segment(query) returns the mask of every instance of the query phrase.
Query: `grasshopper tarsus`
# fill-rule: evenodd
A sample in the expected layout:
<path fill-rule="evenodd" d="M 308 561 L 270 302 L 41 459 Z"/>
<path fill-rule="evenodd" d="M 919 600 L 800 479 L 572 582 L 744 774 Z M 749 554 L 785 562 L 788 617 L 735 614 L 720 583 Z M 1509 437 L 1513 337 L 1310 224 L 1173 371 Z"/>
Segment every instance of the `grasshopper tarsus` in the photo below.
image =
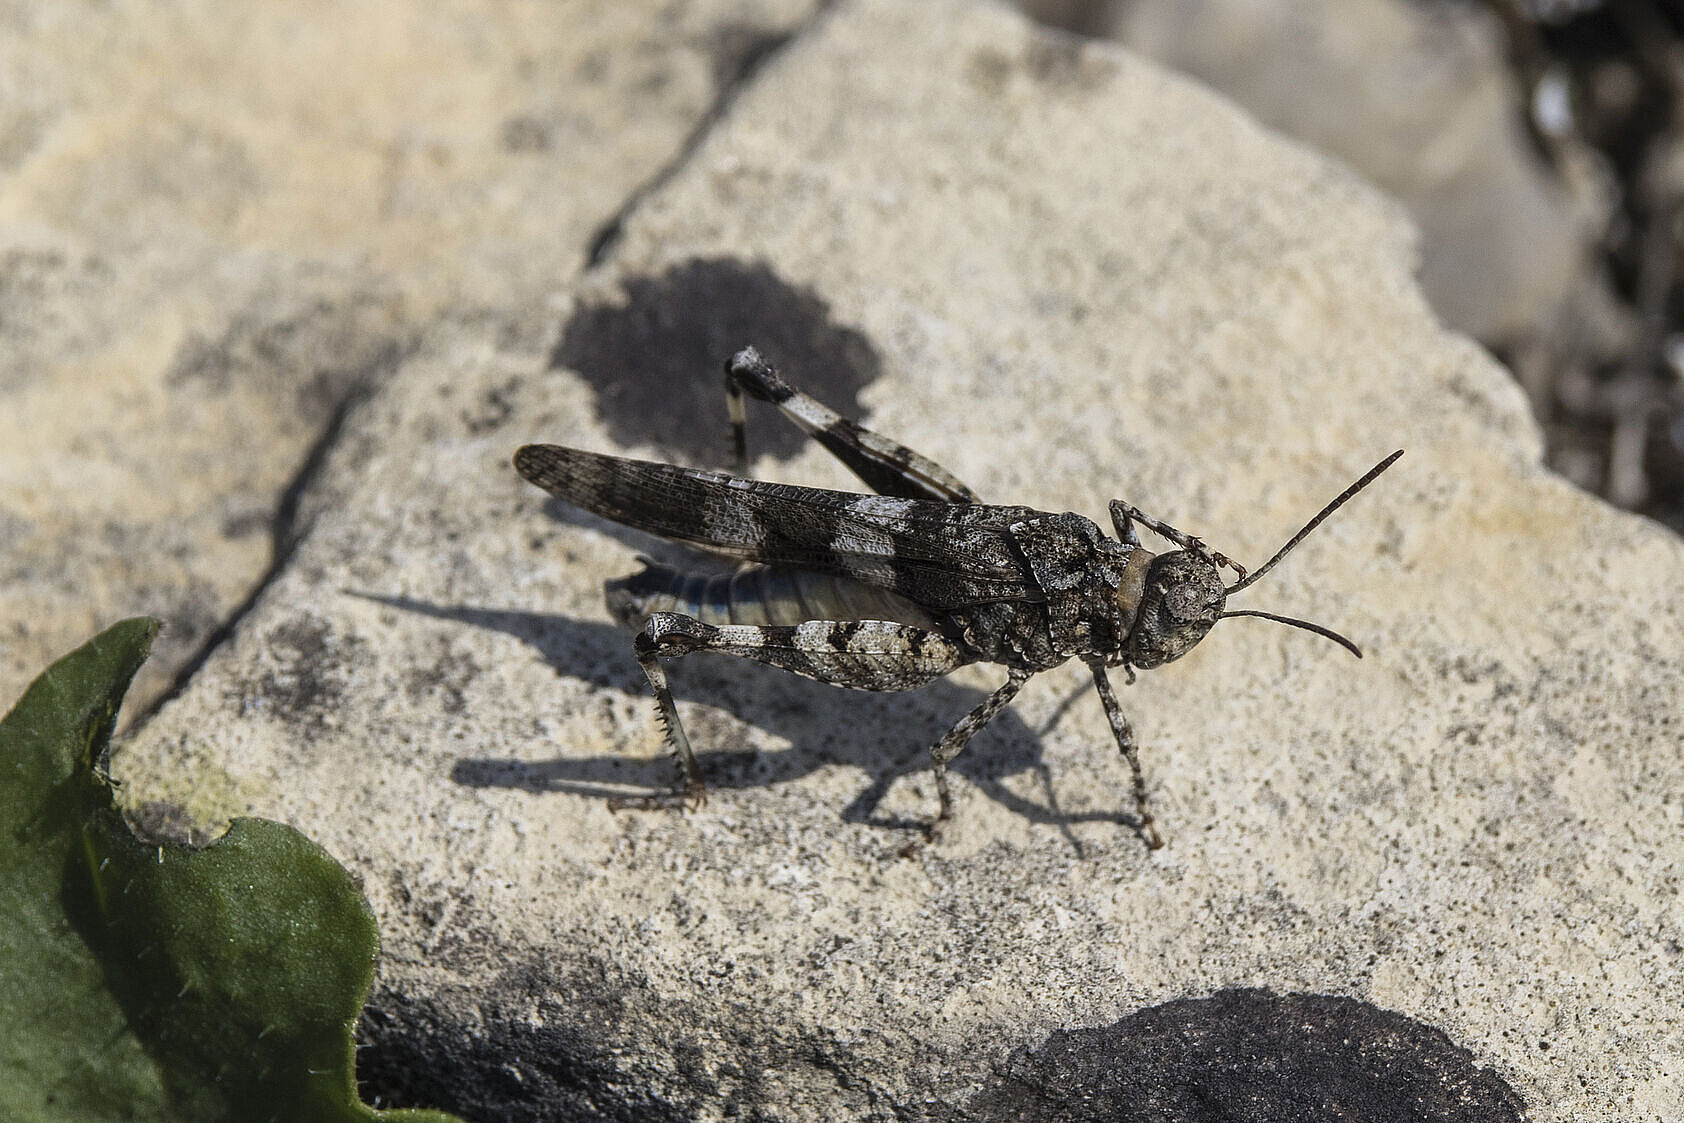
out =
<path fill-rule="evenodd" d="M 1137 828 L 1149 850 L 1155 851 L 1162 849 L 1167 845 L 1151 816 L 1147 815 L 1142 820 Z"/>
<path fill-rule="evenodd" d="M 1247 577 L 1247 569 L 1242 565 L 1230 559 L 1225 555 L 1218 552 L 1211 552 L 1212 559 L 1218 566 L 1227 568 L 1234 572 L 1238 581 L 1244 581 Z"/>
<path fill-rule="evenodd" d="M 1255 615 L 1311 630 L 1355 650 L 1349 640 L 1320 626 L 1261 612 L 1224 612 L 1227 597 L 1256 581 L 1311 530 L 1394 461 L 1394 453 L 1336 499 L 1254 573 L 1190 535 L 1118 499 L 1110 503 L 1115 540 L 1081 515 L 981 503 L 971 489 L 934 461 L 840 416 L 790 385 L 751 347 L 728 360 L 724 374 L 736 476 L 538 444 L 517 450 L 514 466 L 527 480 L 597 515 L 735 560 L 737 573 L 701 579 L 658 566 L 608 585 L 610 611 L 637 630 L 633 649 L 655 695 L 659 717 L 683 775 L 677 788 L 661 796 L 609 802 L 612 808 L 685 808 L 706 802 L 702 776 L 672 698 L 661 661 L 699 651 L 730 653 L 832 684 L 873 691 L 913 690 L 972 662 L 1004 665 L 1008 679 L 930 749 L 939 807 L 925 834 L 933 840 L 954 811 L 947 766 L 1033 675 L 1077 657 L 1086 662 L 1130 776 L 1139 834 L 1151 850 L 1163 847 L 1133 735 L 1107 681 L 1106 668 L 1119 666 L 1127 676 L 1179 659 L 1226 615 Z M 745 395 L 772 403 L 877 492 L 870 496 L 748 480 Z M 1135 523 L 1180 547 L 1156 556 L 1143 548 Z M 1225 567 L 1239 576 L 1226 588 L 1219 574 Z"/>

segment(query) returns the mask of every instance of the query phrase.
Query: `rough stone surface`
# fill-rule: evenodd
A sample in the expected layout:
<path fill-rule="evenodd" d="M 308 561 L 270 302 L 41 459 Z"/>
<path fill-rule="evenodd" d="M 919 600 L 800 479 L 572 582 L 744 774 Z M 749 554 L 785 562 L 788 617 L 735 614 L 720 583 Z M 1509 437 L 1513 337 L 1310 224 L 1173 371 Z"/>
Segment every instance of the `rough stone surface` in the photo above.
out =
<path fill-rule="evenodd" d="M 1282 4 L 1274 0 L 1136 0 L 1111 6 L 1109 31 L 1128 45 L 1210 84 L 1233 98 L 1262 121 L 1349 163 L 1404 202 L 1422 231 L 1421 283 L 1436 311 L 1449 325 L 1491 343 L 1509 344 L 1552 333 L 1570 302 L 1591 299 L 1578 291 L 1595 229 L 1588 198 L 1581 199 L 1551 171 L 1523 128 L 1524 105 L 1506 64 L 1503 32 L 1495 16 L 1479 5 L 1380 0 Z"/>
<path fill-rule="evenodd" d="M 1225 1071 L 1309 1071 L 1327 1058 L 1400 1081 L 1430 1080 L 1536 1120 L 1663 1120 L 1684 1114 L 1684 925 L 1679 908 L 1684 545 L 1548 476 L 1519 391 L 1480 351 L 1437 327 L 1410 275 L 1414 236 L 1400 212 L 1344 171 L 1270 136 L 1219 99 L 1122 51 L 1051 35 L 988 5 L 843 2 L 773 60 L 676 173 L 631 214 L 605 263 L 568 292 L 543 340 L 487 316 L 442 319 L 346 423 L 300 507 L 311 528 L 229 641 L 119 756 L 132 799 L 179 802 L 200 818 L 254 812 L 295 822 L 356 871 L 382 921 L 386 947 L 361 1070 L 389 1100 L 428 1101 L 490 1119 L 977 1119 L 1070 1071 L 1103 1087 L 1103 1049 L 1144 1027 L 1190 1027 L 1244 1055 Z M 1398 446 L 1407 457 L 1241 600 L 1348 631 L 1368 658 L 1255 619 L 1222 624 L 1196 652 L 1124 690 L 1169 846 L 1149 853 L 1127 824 L 1126 772 L 1078 668 L 1041 677 L 957 762 L 958 816 L 937 844 L 908 847 L 935 803 L 923 750 L 1000 678 L 984 668 L 903 697 L 855 694 L 716 658 L 673 668 L 678 701 L 714 789 L 694 815 L 611 813 L 607 797 L 666 784 L 672 774 L 628 639 L 608 624 L 599 588 L 657 544 L 550 502 L 515 477 L 507 457 L 529 439 L 724 463 L 725 419 L 688 385 L 717 386 L 724 351 L 752 339 L 817 390 L 950 467 L 988 498 L 1099 516 L 1117 495 L 1254 563 L 1373 461 Z M 778 479 L 848 487 L 843 470 L 812 449 L 757 464 Z M 662 338 L 712 359 L 693 371 L 626 365 L 617 382 L 600 371 Z M 1201 1118 L 1261 1118 L 1220 1102 Z"/>
<path fill-rule="evenodd" d="M 312 467 L 345 405 L 380 381 L 439 308 L 484 305 L 504 309 L 516 333 L 549 321 L 542 294 L 579 271 L 593 242 L 631 194 L 667 169 L 741 72 L 815 7 L 811 0 L 714 1 L 678 6 L 529 2 L 507 4 L 176 0 L 149 4 L 0 2 L 0 630 L 0 696 L 14 698 L 45 664 L 117 617 L 159 613 L 169 624 L 130 699 L 137 711 L 164 694 L 288 549 L 296 527 L 288 489 Z"/>

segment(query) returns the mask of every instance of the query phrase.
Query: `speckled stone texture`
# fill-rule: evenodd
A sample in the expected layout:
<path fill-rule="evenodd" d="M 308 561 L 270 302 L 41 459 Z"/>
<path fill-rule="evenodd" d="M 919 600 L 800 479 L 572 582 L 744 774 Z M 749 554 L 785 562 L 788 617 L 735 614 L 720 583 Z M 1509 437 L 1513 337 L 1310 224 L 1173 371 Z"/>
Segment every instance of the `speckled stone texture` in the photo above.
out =
<path fill-rule="evenodd" d="M 1684 544 L 1548 476 L 1519 392 L 1482 351 L 1437 327 L 1412 278 L 1414 235 L 1399 210 L 1342 170 L 1265 132 L 1216 96 L 1119 50 L 1048 34 L 989 4 L 840 2 L 772 58 L 666 179 L 637 202 L 601 263 L 552 301 L 546 333 L 530 332 L 531 308 L 432 317 L 406 357 L 347 416 L 304 497 L 310 528 L 229 639 L 126 747 L 117 764 L 136 802 L 174 801 L 198 817 L 256 813 L 293 821 L 351 866 L 380 915 L 386 945 L 361 1068 L 389 1101 L 429 1102 L 484 1119 L 1053 1119 L 1073 1086 L 1160 1118 L 1351 1118 L 1351 1087 L 1397 1088 L 1364 1119 L 1664 1120 L 1684 1115 L 1684 926 L 1679 909 Z M 717 363 L 750 340 L 816 395 L 944 463 L 988 499 L 1103 516 L 1116 495 L 1255 564 L 1360 472 L 1396 447 L 1408 455 L 1239 603 L 1317 619 L 1358 639 L 1367 658 L 1259 620 L 1226 621 L 1191 655 L 1124 690 L 1169 846 L 1149 853 L 1126 823 L 1127 775 L 1079 667 L 1042 676 L 957 762 L 958 816 L 937 844 L 908 847 L 934 803 L 925 748 L 1001 678 L 986 667 L 903 697 L 849 693 L 729 660 L 699 658 L 673 668 L 675 691 L 713 792 L 692 815 L 611 813 L 607 798 L 667 784 L 672 770 L 627 637 L 609 626 L 600 586 L 656 544 L 555 504 L 514 476 L 508 456 L 531 439 L 723 466 L 729 453 Z M 791 482 L 850 487 L 840 467 L 753 416 L 759 473 Z M 1137 1101 L 1114 1073 L 1146 1071 Z M 1170 1092 L 1209 1086 L 1184 1109 Z"/>
<path fill-rule="evenodd" d="M 346 410 L 385 381 L 424 328 L 449 308 L 496 307 L 506 334 L 543 334 L 555 316 L 545 295 L 576 274 L 626 201 L 667 172 L 757 59 L 810 16 L 815 0 L 710 0 L 682 5 L 615 5 L 576 0 L 394 4 L 374 0 L 166 0 L 155 3 L 0 0 L 0 698 L 15 698 L 45 665 L 118 617 L 149 612 L 167 624 L 129 699 L 132 719 L 182 682 L 290 551 L 305 525 L 302 497 Z"/>

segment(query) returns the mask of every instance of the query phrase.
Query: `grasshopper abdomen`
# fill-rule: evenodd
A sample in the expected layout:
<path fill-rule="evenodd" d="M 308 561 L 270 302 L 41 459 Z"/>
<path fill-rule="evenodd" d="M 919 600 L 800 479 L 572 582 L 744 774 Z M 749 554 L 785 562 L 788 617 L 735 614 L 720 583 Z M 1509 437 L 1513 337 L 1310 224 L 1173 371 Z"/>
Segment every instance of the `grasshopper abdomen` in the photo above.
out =
<path fill-rule="evenodd" d="M 732 572 L 707 575 L 689 574 L 654 563 L 646 563 L 646 568 L 637 574 L 605 583 L 607 608 L 623 625 L 636 630 L 645 618 L 657 612 L 681 613 L 712 625 L 792 626 L 811 620 L 861 621 L 882 619 L 935 631 L 939 624 L 933 615 L 902 595 L 843 576 L 767 565 L 747 565 Z"/>

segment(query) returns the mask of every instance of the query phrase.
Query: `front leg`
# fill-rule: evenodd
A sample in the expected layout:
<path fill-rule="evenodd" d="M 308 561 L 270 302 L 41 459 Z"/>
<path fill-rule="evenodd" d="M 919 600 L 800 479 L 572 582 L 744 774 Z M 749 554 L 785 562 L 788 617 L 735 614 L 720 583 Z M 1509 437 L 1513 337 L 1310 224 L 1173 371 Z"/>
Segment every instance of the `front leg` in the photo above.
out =
<path fill-rule="evenodd" d="M 1137 508 L 1121 500 L 1112 500 L 1109 505 L 1113 523 L 1121 541 L 1138 545 L 1138 537 L 1134 532 L 1132 524 L 1137 523 L 1184 549 L 1209 557 L 1216 565 L 1229 568 L 1235 572 L 1239 580 L 1244 581 L 1247 575 L 1247 569 L 1224 555 L 1213 550 L 1198 536 L 1188 534 L 1145 514 Z"/>
<path fill-rule="evenodd" d="M 1098 656 L 1088 656 L 1083 658 L 1089 667 L 1098 693 L 1120 750 L 1130 766 L 1140 831 L 1150 849 L 1160 849 L 1166 844 L 1157 828 L 1148 804 L 1148 796 L 1137 748 L 1134 742 L 1132 728 L 1122 712 L 1109 683 L 1104 660 Z"/>

